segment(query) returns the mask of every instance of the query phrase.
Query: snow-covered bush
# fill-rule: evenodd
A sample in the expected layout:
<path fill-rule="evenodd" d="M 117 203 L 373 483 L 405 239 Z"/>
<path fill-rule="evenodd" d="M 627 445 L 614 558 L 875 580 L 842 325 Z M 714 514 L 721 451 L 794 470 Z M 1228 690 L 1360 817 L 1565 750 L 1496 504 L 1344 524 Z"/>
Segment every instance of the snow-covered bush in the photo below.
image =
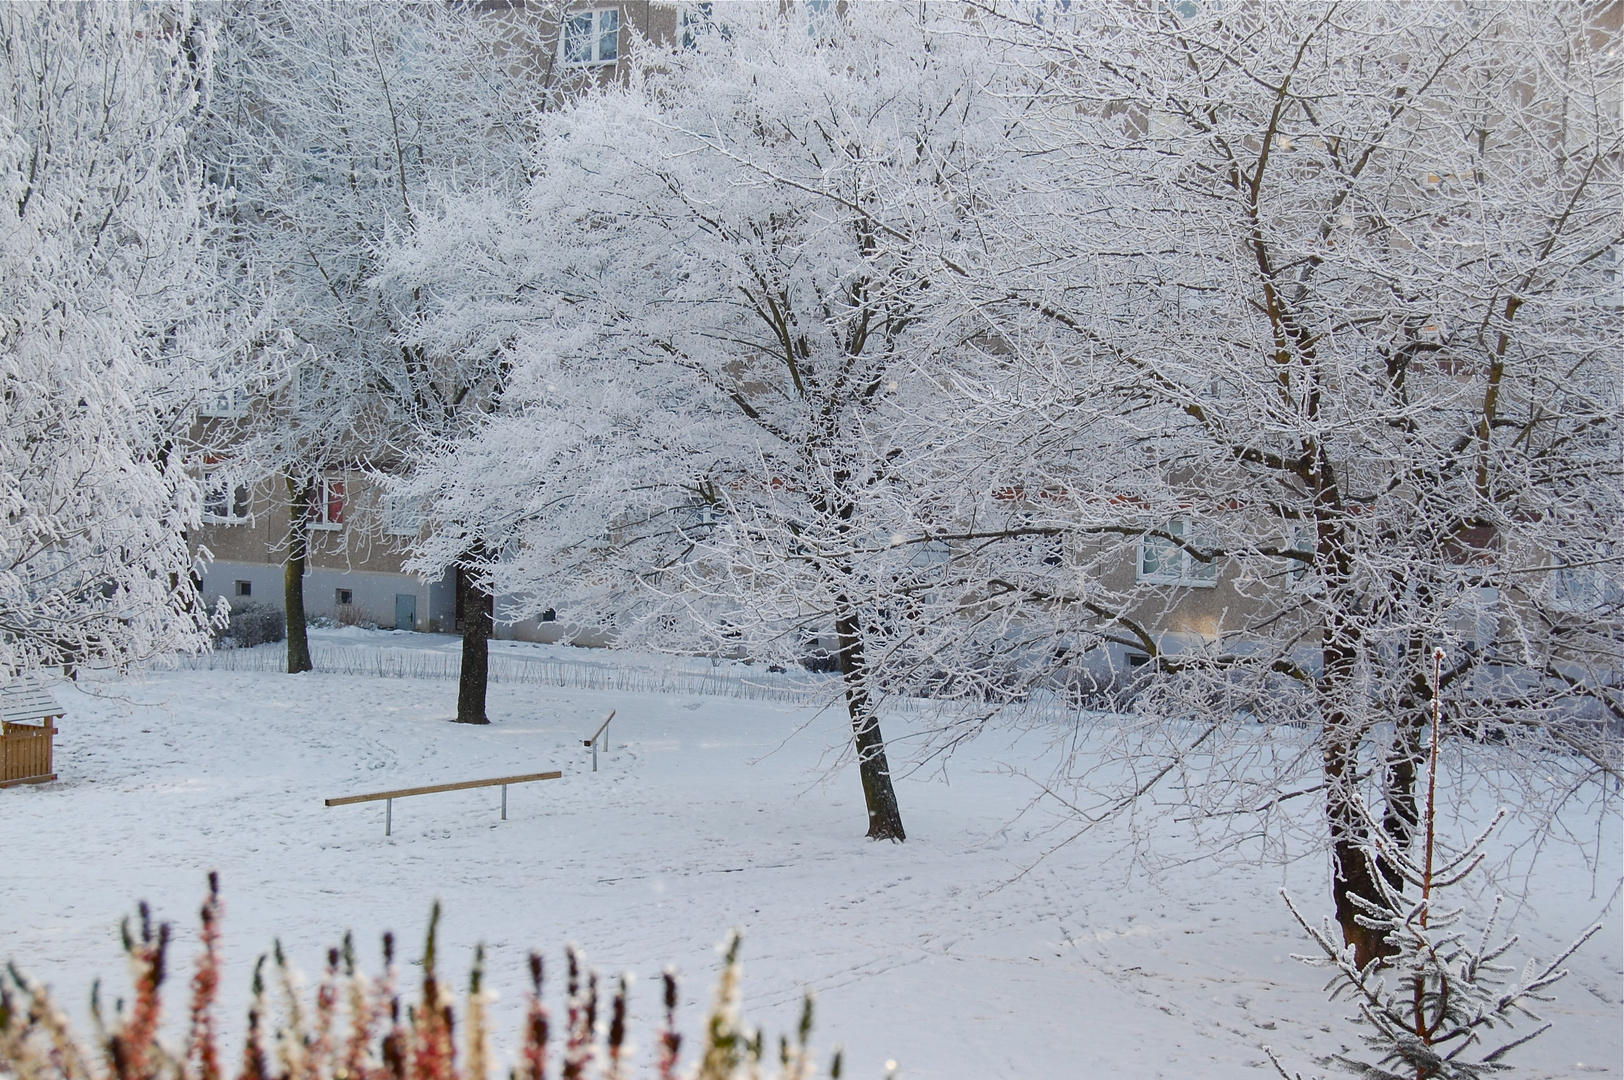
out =
<path fill-rule="evenodd" d="M 256 965 L 239 1073 L 241 1080 L 487 1080 L 491 1066 L 487 1006 L 494 996 L 484 986 L 483 949 L 477 950 L 460 1023 L 451 993 L 436 972 L 437 903 L 431 916 L 422 966 L 421 996 L 415 1006 L 402 1002 L 392 934 L 383 935 L 384 972 L 375 979 L 359 970 L 351 937 L 328 952 L 327 967 L 310 1000 L 279 944 Z M 159 1040 L 170 926 L 153 924 L 146 904 L 140 905 L 139 928 L 123 923 L 123 943 L 135 978 L 134 995 L 107 1024 L 92 996 L 100 1030 L 93 1043 L 77 1039 L 45 988 L 9 964 L 0 979 L 0 1078 L 7 1080 L 221 1080 L 228 1070 L 218 1044 L 214 1011 L 220 977 L 221 911 L 217 875 L 210 873 L 210 892 L 202 908 L 202 949 L 192 978 L 186 1041 L 179 1049 Z M 582 1080 L 590 1074 L 613 1080 L 632 1078 L 627 1022 L 630 979 L 623 975 L 610 992 L 572 946 L 566 949 L 566 997 L 562 1028 L 557 1034 L 544 1000 L 543 961 L 538 953 L 529 955 L 531 988 L 513 1080 Z M 696 1080 L 768 1079 L 774 1077 L 769 1057 L 778 1059 L 778 1080 L 811 1080 L 816 1064 L 808 1043 L 812 1026 L 812 997 L 806 997 L 796 1034 L 769 1051 L 760 1032 L 743 1025 L 740 1010 L 739 934 L 731 934 L 713 1004 L 694 1054 L 695 1066 L 680 1073 Z M 654 1042 L 656 1061 L 650 1075 L 675 1080 L 684 1039 L 676 1027 L 677 979 L 669 968 L 663 978 L 664 1022 Z M 267 962 L 282 1004 L 279 1010 L 268 1002 Z M 841 1053 L 835 1051 L 828 1075 L 841 1075 Z"/>
<path fill-rule="evenodd" d="M 229 647 L 246 648 L 284 640 L 286 635 L 286 618 L 283 609 L 275 605 L 247 602 L 232 605 L 228 625 L 217 628 L 215 634 L 216 647 Z"/>

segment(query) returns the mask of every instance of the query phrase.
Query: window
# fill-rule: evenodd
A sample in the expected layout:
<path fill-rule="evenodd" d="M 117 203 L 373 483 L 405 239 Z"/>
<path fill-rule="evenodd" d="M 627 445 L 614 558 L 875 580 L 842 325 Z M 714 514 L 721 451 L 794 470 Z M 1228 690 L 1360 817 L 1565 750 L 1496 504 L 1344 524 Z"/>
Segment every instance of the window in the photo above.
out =
<path fill-rule="evenodd" d="M 353 604 L 353 590 L 346 588 L 339 588 L 335 590 L 335 601 L 338 606 L 349 606 Z"/>
<path fill-rule="evenodd" d="M 839 26 L 841 14 L 834 0 L 805 0 L 808 34 L 816 42 L 830 42 L 834 40 Z"/>
<path fill-rule="evenodd" d="M 1138 556 L 1137 580 L 1148 583 L 1180 585 L 1198 587 L 1214 587 L 1217 582 L 1217 559 L 1204 561 L 1195 557 L 1178 542 L 1167 537 L 1147 535 L 1141 538 Z M 1158 531 L 1201 549 L 1211 549 L 1214 539 L 1208 530 L 1196 528 L 1185 518 L 1175 518 Z"/>
<path fill-rule="evenodd" d="M 696 503 L 679 509 L 676 516 L 677 527 L 685 540 L 693 543 L 702 542 L 707 539 L 714 533 L 717 519 L 717 507 L 711 503 Z"/>
<path fill-rule="evenodd" d="M 345 480 L 340 477 L 320 477 L 316 483 L 310 513 L 310 524 L 312 528 L 336 530 L 341 529 L 344 523 L 345 503 Z"/>
<path fill-rule="evenodd" d="M 388 535 L 414 538 L 420 535 L 425 517 L 420 505 L 414 500 L 403 495 L 390 493 L 384 496 L 382 505 L 384 530 Z"/>
<path fill-rule="evenodd" d="M 324 389 L 325 383 L 324 372 L 314 357 L 313 347 L 306 356 L 299 362 L 292 378 L 293 393 L 298 408 L 302 410 L 311 410 L 321 407 L 324 403 Z"/>
<path fill-rule="evenodd" d="M 1313 554 L 1315 552 L 1317 539 L 1315 526 L 1308 524 L 1300 524 L 1289 527 L 1289 546 L 1291 550 Z M 1301 559 L 1290 559 L 1289 577 L 1292 582 L 1301 582 L 1307 578 L 1311 564 Z"/>
<path fill-rule="evenodd" d="M 679 21 L 683 48 L 690 49 L 695 48 L 701 36 L 710 33 L 717 32 L 725 40 L 730 38 L 730 32 L 727 27 L 718 25 L 714 18 L 713 3 L 701 2 L 689 5 L 683 9 Z"/>
<path fill-rule="evenodd" d="M 1190 133 L 1191 129 L 1183 119 L 1170 111 L 1158 108 L 1151 111 L 1146 123 L 1148 136 L 1153 140 L 1173 140 Z"/>
<path fill-rule="evenodd" d="M 252 597 L 252 585 L 251 581 L 245 580 L 236 580 L 234 583 L 234 595 L 240 598 Z"/>
<path fill-rule="evenodd" d="M 241 389 L 218 389 L 206 394 L 199 406 L 199 416 L 206 418 L 245 418 L 248 412 L 248 393 Z"/>
<path fill-rule="evenodd" d="M 564 62 L 569 65 L 591 65 L 612 64 L 618 59 L 619 11 L 613 8 L 577 12 L 566 15 L 561 42 L 561 48 Z"/>
<path fill-rule="evenodd" d="M 1617 611 L 1624 603 L 1624 585 L 1619 581 L 1618 560 L 1614 557 L 1611 545 L 1602 545 L 1597 550 L 1581 554 L 1577 552 L 1560 552 L 1551 578 L 1549 595 L 1554 606 L 1570 613 L 1596 615 Z"/>
<path fill-rule="evenodd" d="M 206 523 L 241 524 L 248 521 L 250 514 L 250 499 L 248 486 L 232 484 L 229 478 L 219 474 L 212 474 L 205 477 L 205 486 L 203 506 L 203 518 Z"/>
<path fill-rule="evenodd" d="M 1221 311 L 1225 303 L 1225 296 L 1219 281 L 1213 277 L 1196 283 L 1178 283 L 1172 287 L 1171 297 L 1176 317 L 1205 318 Z"/>

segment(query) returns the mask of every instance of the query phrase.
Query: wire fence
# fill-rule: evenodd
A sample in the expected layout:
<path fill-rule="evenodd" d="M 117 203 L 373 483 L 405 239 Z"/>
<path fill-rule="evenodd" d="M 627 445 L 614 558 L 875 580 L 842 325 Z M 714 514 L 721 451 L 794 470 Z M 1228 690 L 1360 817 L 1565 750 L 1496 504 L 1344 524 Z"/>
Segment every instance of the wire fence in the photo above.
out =
<path fill-rule="evenodd" d="M 787 672 L 742 673 L 723 669 L 707 671 L 576 662 L 552 657 L 521 657 L 492 654 L 489 660 L 488 682 L 492 684 L 541 685 L 571 689 L 694 696 L 715 696 L 803 705 L 816 703 L 838 688 L 828 676 Z M 416 650 L 312 645 L 311 658 L 314 669 L 322 673 L 383 678 L 456 680 L 460 675 L 460 655 Z M 175 666 L 184 669 L 266 673 L 286 670 L 285 651 L 274 648 L 226 649 L 174 659 Z"/>

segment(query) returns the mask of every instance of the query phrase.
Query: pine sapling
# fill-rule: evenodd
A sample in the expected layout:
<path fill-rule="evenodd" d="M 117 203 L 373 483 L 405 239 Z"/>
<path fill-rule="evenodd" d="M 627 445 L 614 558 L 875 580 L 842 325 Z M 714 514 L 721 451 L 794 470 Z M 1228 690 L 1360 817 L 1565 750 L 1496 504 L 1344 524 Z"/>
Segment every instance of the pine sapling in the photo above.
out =
<path fill-rule="evenodd" d="M 1512 968 L 1498 963 L 1519 940 L 1514 936 L 1491 945 L 1501 900 L 1497 897 L 1479 934 L 1469 936 L 1463 925 L 1463 910 L 1438 907 L 1434 893 L 1464 881 L 1483 863 L 1485 843 L 1504 816 L 1504 810 L 1457 855 L 1441 860 L 1436 834 L 1436 786 L 1441 714 L 1437 675 L 1443 652 L 1434 652 L 1434 703 L 1421 851 L 1400 850 L 1372 820 L 1367 833 L 1375 839 L 1364 854 L 1392 868 L 1397 882 L 1373 875 L 1380 895 L 1373 900 L 1354 895 L 1360 924 L 1382 936 L 1389 953 L 1358 965 L 1352 946 L 1343 946 L 1328 921 L 1314 927 L 1282 889 L 1289 910 L 1320 950 L 1320 955 L 1295 958 L 1334 971 L 1326 988 L 1333 1000 L 1345 997 L 1357 1003 L 1363 1039 L 1374 1060 L 1335 1054 L 1321 1060 L 1372 1080 L 1473 1080 L 1507 1069 L 1506 1054 L 1550 1029 L 1532 1010 L 1532 1003 L 1551 1000 L 1545 991 L 1568 973 L 1560 967 L 1600 926 L 1592 926 L 1557 957 L 1542 965 L 1530 959 L 1519 977 L 1511 978 Z M 1519 1018 L 1540 1025 L 1523 1035 L 1491 1034 L 1496 1028 L 1508 1028 Z M 1282 1078 L 1292 1080 L 1271 1049 L 1264 1047 Z"/>

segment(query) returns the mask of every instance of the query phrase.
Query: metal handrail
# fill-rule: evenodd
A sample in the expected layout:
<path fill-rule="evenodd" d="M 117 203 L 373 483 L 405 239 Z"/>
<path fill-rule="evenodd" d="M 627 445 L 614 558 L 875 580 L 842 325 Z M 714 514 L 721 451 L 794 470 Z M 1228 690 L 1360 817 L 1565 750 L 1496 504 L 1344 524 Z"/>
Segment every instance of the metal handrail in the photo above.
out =
<path fill-rule="evenodd" d="M 593 753 L 593 772 L 598 771 L 598 744 L 609 724 L 616 714 L 616 710 L 610 710 L 597 731 L 589 738 L 583 741 L 583 745 L 592 749 Z"/>
<path fill-rule="evenodd" d="M 425 794 L 492 786 L 502 787 L 501 808 L 501 820 L 507 820 L 507 786 L 511 784 L 561 778 L 561 771 L 549 771 L 540 773 L 431 785 L 351 796 L 328 798 L 324 802 L 327 807 L 339 806 L 380 800 L 386 802 L 386 837 L 392 833 L 392 802 L 396 798 Z"/>

